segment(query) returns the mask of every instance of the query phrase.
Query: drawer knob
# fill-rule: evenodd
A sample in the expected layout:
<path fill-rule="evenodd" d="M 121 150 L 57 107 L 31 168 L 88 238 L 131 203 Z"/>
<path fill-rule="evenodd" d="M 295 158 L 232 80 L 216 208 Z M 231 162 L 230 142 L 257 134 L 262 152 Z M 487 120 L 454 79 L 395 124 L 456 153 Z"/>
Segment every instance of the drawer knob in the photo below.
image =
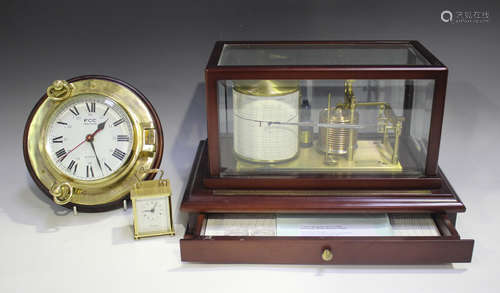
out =
<path fill-rule="evenodd" d="M 321 256 L 323 261 L 331 261 L 333 259 L 333 255 L 330 249 L 329 248 L 325 248 L 323 251 Z"/>

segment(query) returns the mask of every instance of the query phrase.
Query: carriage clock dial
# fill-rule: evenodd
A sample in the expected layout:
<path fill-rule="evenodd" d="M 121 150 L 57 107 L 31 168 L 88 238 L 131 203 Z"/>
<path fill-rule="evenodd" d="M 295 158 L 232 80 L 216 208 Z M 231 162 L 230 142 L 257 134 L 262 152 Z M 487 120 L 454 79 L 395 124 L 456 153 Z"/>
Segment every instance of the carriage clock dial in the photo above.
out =
<path fill-rule="evenodd" d="M 149 197 L 135 199 L 133 202 L 134 208 L 134 224 L 135 238 L 137 239 L 141 237 L 161 235 L 174 235 L 173 226 L 171 220 L 171 208 L 169 202 L 169 198 L 166 196 Z"/>
<path fill-rule="evenodd" d="M 126 198 L 135 181 L 134 174 L 141 168 L 157 168 L 161 160 L 163 141 L 161 126 L 155 110 L 143 95 L 131 86 L 121 81 L 106 76 L 83 76 L 64 81 L 57 81 L 52 84 L 31 113 L 26 126 L 23 144 L 26 163 L 30 173 L 40 188 L 57 203 L 69 207 L 77 206 L 80 211 L 103 211 L 121 206 L 122 200 Z M 148 175 L 140 179 L 149 179 L 153 177 Z"/>

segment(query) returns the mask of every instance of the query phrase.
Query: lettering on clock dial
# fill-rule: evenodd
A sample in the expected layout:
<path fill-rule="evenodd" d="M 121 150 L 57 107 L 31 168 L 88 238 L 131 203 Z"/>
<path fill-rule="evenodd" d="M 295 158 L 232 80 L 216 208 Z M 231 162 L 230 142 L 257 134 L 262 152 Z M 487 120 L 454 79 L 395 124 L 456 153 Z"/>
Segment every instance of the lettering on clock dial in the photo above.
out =
<path fill-rule="evenodd" d="M 57 151 L 56 151 L 55 155 L 56 153 L 56 157 L 62 161 L 64 159 L 66 154 L 66 150 L 63 148 L 61 149 Z"/>
<path fill-rule="evenodd" d="M 127 135 L 117 135 L 117 141 L 120 142 L 128 142 L 129 140 L 129 136 Z"/>
<path fill-rule="evenodd" d="M 78 165 L 73 159 L 68 166 L 68 170 L 71 170 L 69 171 L 73 170 L 73 174 L 75 174 L 77 170 Z"/>
<path fill-rule="evenodd" d="M 91 102 L 90 105 L 87 101 L 86 104 L 86 105 L 88 112 L 92 112 L 95 113 L 96 108 L 96 104 L 95 102 Z"/>
<path fill-rule="evenodd" d="M 94 174 L 94 172 L 92 166 L 88 165 L 87 164 L 86 173 L 87 177 L 95 177 Z"/>
<path fill-rule="evenodd" d="M 120 119 L 114 122 L 113 124 L 115 127 L 119 125 L 125 121 L 123 120 L 125 119 L 121 118 Z"/>
<path fill-rule="evenodd" d="M 54 137 L 52 140 L 53 143 L 63 143 L 63 136 L 57 136 L 59 137 Z"/>
<path fill-rule="evenodd" d="M 111 99 L 94 93 L 78 95 L 64 103 L 61 108 L 56 110 L 54 116 L 50 118 L 51 125 L 47 130 L 45 138 L 45 145 L 49 154 L 59 171 L 71 178 L 87 181 L 92 181 L 104 178 L 121 171 L 128 158 L 133 153 L 134 139 L 133 124 L 126 112 L 121 106 Z"/>
<path fill-rule="evenodd" d="M 112 169 L 105 161 L 104 164 L 111 173 Z"/>
<path fill-rule="evenodd" d="M 120 160 L 123 160 L 126 154 L 122 151 L 116 148 L 113 153 L 112 155 L 116 158 Z"/>
<path fill-rule="evenodd" d="M 76 107 L 77 106 L 73 106 L 73 108 L 71 108 L 68 110 L 76 116 L 78 116 L 80 113 Z"/>

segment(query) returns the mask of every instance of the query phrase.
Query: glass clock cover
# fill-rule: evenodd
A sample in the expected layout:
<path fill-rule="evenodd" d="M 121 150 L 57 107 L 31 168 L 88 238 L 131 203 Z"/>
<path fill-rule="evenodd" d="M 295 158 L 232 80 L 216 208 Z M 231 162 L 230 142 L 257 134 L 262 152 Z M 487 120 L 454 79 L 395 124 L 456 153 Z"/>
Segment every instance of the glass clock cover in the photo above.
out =
<path fill-rule="evenodd" d="M 136 218 L 136 230 L 141 234 L 158 234 L 163 232 L 167 232 L 172 230 L 169 220 L 170 219 L 168 197 L 152 197 L 150 198 L 139 198 L 135 200 Z"/>
<path fill-rule="evenodd" d="M 48 129 L 46 139 L 46 148 L 52 161 L 60 171 L 72 178 L 83 180 L 97 180 L 112 175 L 123 166 L 131 153 L 134 134 L 129 116 L 121 106 L 109 98 L 98 94 L 83 94 L 70 99 L 67 103 L 63 104 L 51 118 L 48 124 Z"/>

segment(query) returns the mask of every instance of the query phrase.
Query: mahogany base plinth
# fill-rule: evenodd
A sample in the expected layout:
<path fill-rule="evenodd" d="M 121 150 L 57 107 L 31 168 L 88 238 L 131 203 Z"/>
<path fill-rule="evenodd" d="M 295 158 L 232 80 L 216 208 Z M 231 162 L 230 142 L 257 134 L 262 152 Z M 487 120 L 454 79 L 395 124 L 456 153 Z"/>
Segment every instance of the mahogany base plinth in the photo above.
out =
<path fill-rule="evenodd" d="M 471 261 L 474 240 L 462 239 L 454 226 L 457 212 L 465 212 L 465 207 L 441 171 L 439 177 L 443 183 L 440 188 L 429 190 L 326 190 L 271 190 L 211 189 L 203 185 L 204 179 L 209 178 L 208 159 L 206 141 L 201 141 L 180 209 L 191 213 L 184 238 L 180 243 L 182 260 L 192 262 L 221 263 L 263 263 L 286 264 L 435 264 Z M 440 232 L 441 236 L 383 237 L 294 237 L 204 236 L 201 232 L 207 213 L 431 213 Z M 329 249 L 334 257 L 328 261 L 323 260 L 322 254 L 325 249 Z"/>

